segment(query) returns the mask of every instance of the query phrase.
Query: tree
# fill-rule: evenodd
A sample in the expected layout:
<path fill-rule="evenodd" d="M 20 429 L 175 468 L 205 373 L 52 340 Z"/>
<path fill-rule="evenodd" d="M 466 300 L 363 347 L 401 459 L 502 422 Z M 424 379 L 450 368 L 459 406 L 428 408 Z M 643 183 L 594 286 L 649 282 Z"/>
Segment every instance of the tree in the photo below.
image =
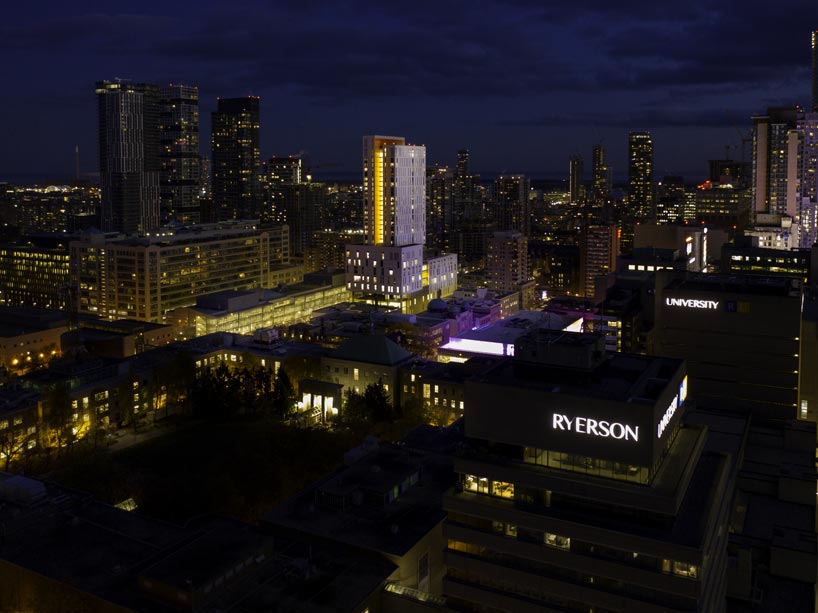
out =
<path fill-rule="evenodd" d="M 16 460 L 25 453 L 29 446 L 29 442 L 35 439 L 36 434 L 29 434 L 25 428 L 17 428 L 10 425 L 0 431 L 0 456 L 2 456 L 4 465 L 4 471 L 8 472 L 11 463 Z"/>
<path fill-rule="evenodd" d="M 49 389 L 46 395 L 44 406 L 46 423 L 49 430 L 49 438 L 54 438 L 58 451 L 65 447 L 70 447 L 74 443 L 76 438 L 74 425 L 76 412 L 73 410 L 68 387 L 64 382 L 58 382 Z"/>
<path fill-rule="evenodd" d="M 168 403 L 172 403 L 177 413 L 187 413 L 190 409 L 190 404 L 194 382 L 196 378 L 196 369 L 193 357 L 188 351 L 182 350 L 175 354 L 166 371 L 167 377 Z"/>
<path fill-rule="evenodd" d="M 366 424 L 374 425 L 378 423 L 395 421 L 395 412 L 391 401 L 384 385 L 380 382 L 368 385 L 362 394 L 358 393 L 351 389 L 347 389 L 344 394 L 344 404 L 339 421 L 348 426 L 354 427 Z"/>
<path fill-rule="evenodd" d="M 354 426 L 363 424 L 370 420 L 366 404 L 363 395 L 348 387 L 344 392 L 343 405 L 338 422 L 348 426 Z"/>
<path fill-rule="evenodd" d="M 270 407 L 273 415 L 280 418 L 285 418 L 294 412 L 297 400 L 295 391 L 291 381 L 284 367 L 280 367 L 277 372 L 271 398 Z"/>
<path fill-rule="evenodd" d="M 448 423 L 441 423 L 431 409 L 428 402 L 418 396 L 412 396 L 406 400 L 402 408 L 402 413 L 401 418 L 409 427 L 426 423 L 431 423 L 435 425 L 448 425 Z"/>
<path fill-rule="evenodd" d="M 364 392 L 364 402 L 371 421 L 375 423 L 394 420 L 395 416 L 394 408 L 387 392 L 381 380 L 376 383 L 368 385 Z"/>

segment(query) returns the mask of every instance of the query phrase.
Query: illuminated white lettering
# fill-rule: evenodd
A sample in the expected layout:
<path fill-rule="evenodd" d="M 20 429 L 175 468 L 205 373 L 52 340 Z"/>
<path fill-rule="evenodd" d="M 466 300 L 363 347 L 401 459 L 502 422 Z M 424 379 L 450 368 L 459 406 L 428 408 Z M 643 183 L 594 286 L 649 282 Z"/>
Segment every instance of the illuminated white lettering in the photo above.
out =
<path fill-rule="evenodd" d="M 669 424 L 679 405 L 679 396 L 678 394 L 674 396 L 664 414 L 657 425 L 657 438 L 660 438 Z"/>
<path fill-rule="evenodd" d="M 639 438 L 639 426 L 632 426 L 616 422 L 612 422 L 583 417 L 569 417 L 562 414 L 554 413 L 552 416 L 552 430 L 573 431 L 580 434 L 591 435 L 597 437 L 638 442 Z"/>
<path fill-rule="evenodd" d="M 665 305 L 672 306 L 679 306 L 687 308 L 691 308 L 713 310 L 717 310 L 720 301 L 678 298 L 666 297 Z"/>
<path fill-rule="evenodd" d="M 613 423 L 610 428 L 611 436 L 616 439 L 621 439 L 625 437 L 625 429 L 623 425 L 619 423 Z"/>

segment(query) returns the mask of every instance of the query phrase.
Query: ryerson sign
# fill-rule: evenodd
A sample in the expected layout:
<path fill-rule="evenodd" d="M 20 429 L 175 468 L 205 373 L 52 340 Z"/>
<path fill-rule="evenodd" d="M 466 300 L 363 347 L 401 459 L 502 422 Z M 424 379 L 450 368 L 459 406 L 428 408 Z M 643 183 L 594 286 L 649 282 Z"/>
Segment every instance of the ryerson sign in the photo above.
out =
<path fill-rule="evenodd" d="M 612 422 L 590 418 L 580 417 L 569 417 L 562 414 L 554 413 L 552 417 L 552 430 L 572 431 L 583 434 L 599 437 L 638 442 L 639 438 L 639 426 L 631 426 L 616 422 Z"/>
<path fill-rule="evenodd" d="M 690 308 L 714 310 L 718 309 L 719 301 L 677 298 L 666 297 L 666 305 L 671 306 L 678 306 Z"/>

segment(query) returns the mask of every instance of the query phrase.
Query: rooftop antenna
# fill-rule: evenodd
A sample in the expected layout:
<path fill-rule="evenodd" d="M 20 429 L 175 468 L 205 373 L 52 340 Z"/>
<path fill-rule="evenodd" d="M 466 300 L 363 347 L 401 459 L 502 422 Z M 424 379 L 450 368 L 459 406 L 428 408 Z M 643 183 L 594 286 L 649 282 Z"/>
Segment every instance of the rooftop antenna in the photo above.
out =
<path fill-rule="evenodd" d="M 75 181 L 79 181 L 80 177 L 80 167 L 79 146 L 75 144 Z"/>

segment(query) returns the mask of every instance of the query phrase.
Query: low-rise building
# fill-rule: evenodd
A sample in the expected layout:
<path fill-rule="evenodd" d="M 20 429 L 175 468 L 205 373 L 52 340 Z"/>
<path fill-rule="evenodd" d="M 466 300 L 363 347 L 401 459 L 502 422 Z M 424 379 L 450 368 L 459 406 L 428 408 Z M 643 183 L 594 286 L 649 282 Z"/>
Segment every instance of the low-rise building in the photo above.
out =
<path fill-rule="evenodd" d="M 248 335 L 264 328 L 286 327 L 296 323 L 309 321 L 315 312 L 351 299 L 351 293 L 346 286 L 343 274 L 330 275 L 313 274 L 306 276 L 303 283 L 274 290 L 260 289 L 238 291 L 228 290 L 198 297 L 194 306 L 178 308 L 169 317 L 179 328 L 184 339 L 220 332 Z"/>

